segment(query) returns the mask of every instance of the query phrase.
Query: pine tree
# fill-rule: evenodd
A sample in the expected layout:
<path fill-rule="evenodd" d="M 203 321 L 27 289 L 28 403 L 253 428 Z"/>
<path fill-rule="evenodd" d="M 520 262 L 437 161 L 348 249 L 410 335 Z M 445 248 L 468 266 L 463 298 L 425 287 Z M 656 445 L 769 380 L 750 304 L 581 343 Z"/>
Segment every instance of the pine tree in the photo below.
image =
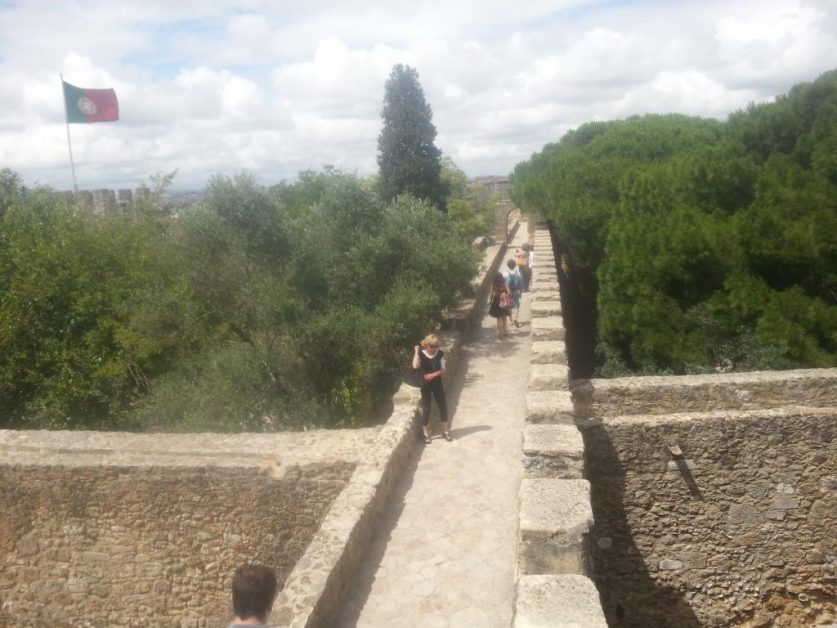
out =
<path fill-rule="evenodd" d="M 398 63 L 393 68 L 385 87 L 384 104 L 382 114 L 384 125 L 378 140 L 378 162 L 380 170 L 380 189 L 385 200 L 389 200 L 403 193 L 409 193 L 419 198 L 426 198 L 444 211 L 447 191 L 441 177 L 441 152 L 434 144 L 436 129 L 432 122 L 432 111 L 426 100 L 415 69 Z"/>

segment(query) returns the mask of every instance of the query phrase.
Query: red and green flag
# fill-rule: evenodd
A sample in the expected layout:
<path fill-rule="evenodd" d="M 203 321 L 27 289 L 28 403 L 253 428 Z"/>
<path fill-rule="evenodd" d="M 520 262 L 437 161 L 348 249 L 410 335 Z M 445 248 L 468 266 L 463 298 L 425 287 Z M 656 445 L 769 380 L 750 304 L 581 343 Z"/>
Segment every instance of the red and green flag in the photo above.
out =
<path fill-rule="evenodd" d="M 89 123 L 115 121 L 119 119 L 119 109 L 115 91 L 111 89 L 93 89 L 81 88 L 62 81 L 67 119 L 68 123 Z"/>

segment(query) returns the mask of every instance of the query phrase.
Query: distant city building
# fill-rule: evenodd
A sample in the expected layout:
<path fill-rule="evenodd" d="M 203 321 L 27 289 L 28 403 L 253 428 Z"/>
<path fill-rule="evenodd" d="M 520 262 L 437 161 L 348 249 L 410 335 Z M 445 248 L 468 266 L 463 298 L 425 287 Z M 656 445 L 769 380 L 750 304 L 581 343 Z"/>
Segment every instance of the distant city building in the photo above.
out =
<path fill-rule="evenodd" d="M 501 200 L 509 200 L 509 191 L 510 185 L 508 176 L 484 176 L 471 179 L 469 184 L 472 188 L 484 190 L 487 194 L 497 194 Z"/>

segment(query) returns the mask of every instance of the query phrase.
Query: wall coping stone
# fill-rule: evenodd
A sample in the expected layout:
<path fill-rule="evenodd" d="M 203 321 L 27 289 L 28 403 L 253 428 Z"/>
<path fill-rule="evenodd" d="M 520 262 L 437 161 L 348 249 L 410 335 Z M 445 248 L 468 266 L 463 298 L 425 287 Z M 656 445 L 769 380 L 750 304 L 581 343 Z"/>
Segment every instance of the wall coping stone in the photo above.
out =
<path fill-rule="evenodd" d="M 72 467 L 134 466 L 141 467 L 264 467 L 280 476 L 288 467 L 326 462 L 356 462 L 365 459 L 380 427 L 353 430 L 347 429 L 300 432 L 219 434 L 212 433 L 179 434 L 167 433 L 141 434 L 122 432 L 25 430 L 0 430 L 0 451 L 4 465 L 54 465 Z"/>
<path fill-rule="evenodd" d="M 661 415 L 686 412 L 703 412 L 721 410 L 756 410 L 762 408 L 796 405 L 818 407 L 837 406 L 837 368 L 778 371 L 763 371 L 675 376 L 649 376 L 609 379 L 573 380 L 570 384 L 579 418 L 635 414 L 656 414 Z"/>
<path fill-rule="evenodd" d="M 524 436 L 523 451 L 525 455 L 534 456 L 570 456 L 582 458 L 584 449 L 584 445 L 581 433 L 574 425 L 550 424 L 528 424 L 524 430 Z"/>
<path fill-rule="evenodd" d="M 550 363 L 567 364 L 567 359 L 565 343 L 561 341 L 556 341 L 549 340 L 545 341 L 535 341 L 531 343 L 530 359 L 530 363 L 546 364 Z"/>
<path fill-rule="evenodd" d="M 561 575 L 524 575 L 519 578 L 513 628 L 607 628 L 606 622 L 597 590 L 593 582 L 585 576 L 573 574 Z"/>
<path fill-rule="evenodd" d="M 806 369 L 775 371 L 760 371 L 674 376 L 640 376 L 606 379 L 581 379 L 573 380 L 574 387 L 580 387 L 592 386 L 595 390 L 605 391 L 612 388 L 643 388 L 663 386 L 699 386 L 709 384 L 725 384 L 738 385 L 750 383 L 777 382 L 820 379 L 825 380 L 833 380 L 837 392 L 837 368 L 824 368 L 822 369 Z"/>
<path fill-rule="evenodd" d="M 530 293 L 531 297 L 529 302 L 532 304 L 543 302 L 558 301 L 560 300 L 560 292 L 557 290 L 540 290 L 540 289 Z"/>
<path fill-rule="evenodd" d="M 766 421 L 791 417 L 808 417 L 835 416 L 835 407 L 812 407 L 799 405 L 747 410 L 720 410 L 700 412 L 667 413 L 662 415 L 646 414 L 611 416 L 577 420 L 578 429 L 583 429 L 598 426 L 637 425 L 645 425 L 652 426 L 665 424 L 686 423 L 691 422 L 700 423 L 710 421 Z"/>
<path fill-rule="evenodd" d="M 526 397 L 526 421 L 533 423 L 574 423 L 574 409 L 571 392 L 558 390 L 548 391 L 528 391 Z"/>
<path fill-rule="evenodd" d="M 532 318 L 531 322 L 532 338 L 538 340 L 556 340 L 565 341 L 565 331 L 562 318 L 557 316 L 551 316 L 540 318 Z"/>
<path fill-rule="evenodd" d="M 557 280 L 546 279 L 539 281 L 532 281 L 531 288 L 532 292 L 549 290 L 550 291 L 560 291 L 560 286 Z"/>
<path fill-rule="evenodd" d="M 531 391 L 556 390 L 569 390 L 569 367 L 565 364 L 543 364 L 535 363 L 530 365 L 528 389 Z"/>
<path fill-rule="evenodd" d="M 590 483 L 583 479 L 538 479 L 523 479 L 521 483 L 520 530 L 522 539 L 560 539 L 561 544 L 580 544 L 583 536 L 593 527 L 593 516 L 590 498 Z"/>
<path fill-rule="evenodd" d="M 540 317 L 558 314 L 562 314 L 562 308 L 560 300 L 541 300 L 539 299 L 531 304 L 530 310 L 533 317 L 536 316 Z"/>

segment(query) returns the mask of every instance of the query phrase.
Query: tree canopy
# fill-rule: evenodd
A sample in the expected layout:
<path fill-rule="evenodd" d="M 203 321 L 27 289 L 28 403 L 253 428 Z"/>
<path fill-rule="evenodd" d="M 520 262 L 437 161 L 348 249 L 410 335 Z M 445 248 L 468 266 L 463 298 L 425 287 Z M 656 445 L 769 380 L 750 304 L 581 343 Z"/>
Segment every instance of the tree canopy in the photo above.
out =
<path fill-rule="evenodd" d="M 132 216 L 95 217 L 66 204 L 66 198 L 47 189 L 24 190 L 15 177 L 4 173 L 0 225 L 0 426 L 146 430 L 255 431 L 367 423 L 390 397 L 411 347 L 470 284 L 478 259 L 449 218 L 424 201 L 405 194 L 388 203 L 355 177 L 332 171 L 303 173 L 296 183 L 263 187 L 249 175 L 211 178 L 202 204 L 165 217 L 150 206 Z"/>
<path fill-rule="evenodd" d="M 441 177 L 441 152 L 435 145 L 436 129 L 432 122 L 432 110 L 426 101 L 416 69 L 398 63 L 393 68 L 385 85 L 384 102 L 382 112 L 383 128 L 378 139 L 378 163 L 380 171 L 380 189 L 383 200 L 391 200 L 400 194 L 407 193 L 419 198 L 427 199 L 441 209 L 445 209 L 445 202 L 448 191 Z"/>
<path fill-rule="evenodd" d="M 704 372 L 729 361 L 739 369 L 813 367 L 837 365 L 837 85 L 837 71 L 831 71 L 810 84 L 799 85 L 773 103 L 751 106 L 730 116 L 726 123 L 679 116 L 643 116 L 620 121 L 585 124 L 516 167 L 512 180 L 512 195 L 522 208 L 545 213 L 570 264 L 587 272 L 580 273 L 597 293 L 599 373 L 606 376 L 632 372 Z"/>

